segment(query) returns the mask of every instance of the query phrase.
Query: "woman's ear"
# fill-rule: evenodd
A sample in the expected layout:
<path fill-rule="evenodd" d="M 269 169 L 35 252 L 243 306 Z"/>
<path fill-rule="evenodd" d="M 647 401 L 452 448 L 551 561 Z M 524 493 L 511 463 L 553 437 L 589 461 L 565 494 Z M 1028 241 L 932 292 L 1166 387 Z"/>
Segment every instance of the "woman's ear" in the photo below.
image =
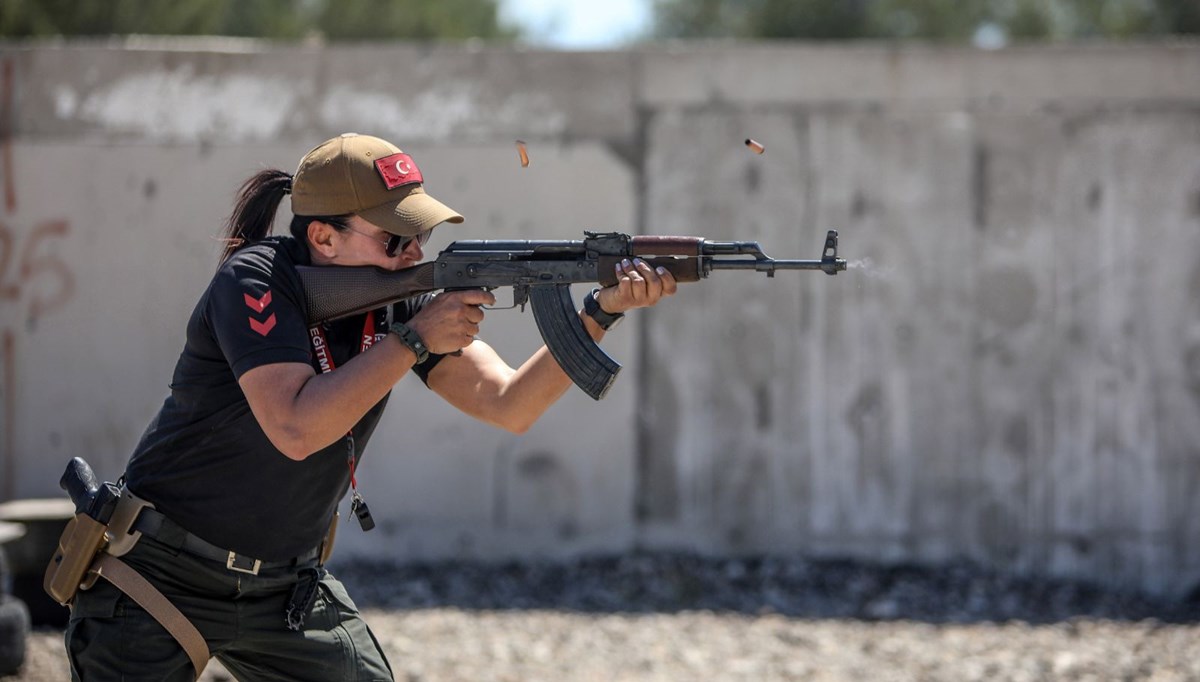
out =
<path fill-rule="evenodd" d="M 337 254 L 336 229 L 327 223 L 316 220 L 308 222 L 307 235 L 310 247 L 325 259 L 333 259 Z"/>

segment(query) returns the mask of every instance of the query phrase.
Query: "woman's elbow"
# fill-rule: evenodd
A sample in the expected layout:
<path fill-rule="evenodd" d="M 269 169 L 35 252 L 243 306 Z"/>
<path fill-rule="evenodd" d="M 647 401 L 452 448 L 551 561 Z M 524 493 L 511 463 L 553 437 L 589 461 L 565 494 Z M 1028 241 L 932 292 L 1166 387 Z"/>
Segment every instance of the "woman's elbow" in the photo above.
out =
<path fill-rule="evenodd" d="M 294 461 L 303 461 L 321 448 L 315 447 L 300 429 L 281 427 L 275 428 L 264 428 L 263 430 L 268 439 L 277 450 L 286 457 Z"/>
<path fill-rule="evenodd" d="M 304 460 L 314 452 L 305 448 L 293 446 L 287 447 L 281 447 L 277 445 L 277 449 L 286 457 L 291 460 L 299 462 Z"/>
<path fill-rule="evenodd" d="M 519 436 L 523 435 L 529 431 L 533 424 L 533 421 L 523 420 L 519 420 L 517 421 L 513 421 L 502 424 L 500 426 L 510 433 Z"/>
<path fill-rule="evenodd" d="M 305 460 L 315 451 L 298 442 L 292 443 L 276 443 L 272 441 L 276 448 L 282 454 L 289 459 L 297 462 Z"/>
<path fill-rule="evenodd" d="M 527 411 L 510 409 L 496 412 L 491 418 L 485 420 L 493 425 L 515 435 L 523 435 L 529 431 L 538 418 L 539 414 L 531 414 Z"/>

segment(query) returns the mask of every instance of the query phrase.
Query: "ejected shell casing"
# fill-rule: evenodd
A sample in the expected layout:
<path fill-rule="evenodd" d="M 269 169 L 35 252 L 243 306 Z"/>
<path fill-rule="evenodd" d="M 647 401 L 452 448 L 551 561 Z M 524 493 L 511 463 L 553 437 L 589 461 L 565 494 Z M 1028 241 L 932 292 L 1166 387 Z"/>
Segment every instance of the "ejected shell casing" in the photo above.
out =
<path fill-rule="evenodd" d="M 520 159 L 521 167 L 529 167 L 529 159 L 526 148 L 526 142 L 517 139 L 516 144 Z"/>
<path fill-rule="evenodd" d="M 745 141 L 745 145 L 756 154 L 761 154 L 765 152 L 765 147 L 760 143 L 748 137 Z"/>

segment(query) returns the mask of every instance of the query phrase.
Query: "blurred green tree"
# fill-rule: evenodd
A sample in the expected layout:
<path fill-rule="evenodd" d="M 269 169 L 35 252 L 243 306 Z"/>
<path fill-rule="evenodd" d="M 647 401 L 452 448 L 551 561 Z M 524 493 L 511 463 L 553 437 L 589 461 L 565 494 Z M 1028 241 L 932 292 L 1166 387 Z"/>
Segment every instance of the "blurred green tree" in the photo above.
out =
<path fill-rule="evenodd" d="M 323 3 L 317 19 L 317 28 L 331 40 L 375 39 L 380 40 L 400 38 L 420 40 L 481 38 L 496 39 L 514 39 L 518 33 L 513 29 L 500 26 L 497 20 L 497 0 L 329 0 Z"/>
<path fill-rule="evenodd" d="M 1096 37 L 1114 39 L 1149 36 L 1200 33 L 1200 0 L 653 0 L 654 36 L 661 38 L 778 38 L 820 40 L 885 39 L 916 39 L 957 43 L 973 39 L 981 29 L 990 28 L 1013 40 L 1051 40 Z"/>
<path fill-rule="evenodd" d="M 498 17 L 498 0 L 0 0 L 0 36 L 17 38 L 49 36 L 98 36 L 140 34 L 169 35 L 223 35 L 292 40 L 320 34 L 332 41 L 464 39 L 474 37 L 495 40 L 513 40 L 519 35 L 517 29 L 500 25 Z"/>

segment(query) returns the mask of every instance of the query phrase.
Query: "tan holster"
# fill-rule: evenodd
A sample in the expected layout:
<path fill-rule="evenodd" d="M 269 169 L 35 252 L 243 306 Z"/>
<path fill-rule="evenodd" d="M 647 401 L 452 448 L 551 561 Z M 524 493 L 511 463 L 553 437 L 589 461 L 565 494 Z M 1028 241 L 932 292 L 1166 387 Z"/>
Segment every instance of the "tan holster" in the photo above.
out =
<path fill-rule="evenodd" d="M 82 512 L 68 522 L 45 574 L 44 588 L 49 595 L 64 606 L 72 604 L 79 589 L 90 589 L 98 578 L 103 577 L 131 598 L 157 621 L 178 641 L 193 664 L 196 678 L 200 677 L 211 655 L 204 638 L 190 621 L 158 590 L 136 571 L 118 558 L 130 551 L 140 538 L 141 532 L 131 532 L 131 528 L 143 508 L 154 506 L 124 489 L 107 527 Z"/>

